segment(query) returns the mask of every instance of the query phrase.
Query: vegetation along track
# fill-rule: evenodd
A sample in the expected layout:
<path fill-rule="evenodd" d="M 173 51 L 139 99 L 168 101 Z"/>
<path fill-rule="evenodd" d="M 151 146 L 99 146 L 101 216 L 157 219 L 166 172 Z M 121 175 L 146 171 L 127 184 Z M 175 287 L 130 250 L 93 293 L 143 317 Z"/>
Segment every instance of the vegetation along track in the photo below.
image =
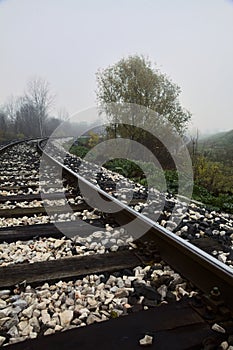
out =
<path fill-rule="evenodd" d="M 232 221 L 231 216 L 209 211 L 191 204 L 185 214 L 181 201 L 178 213 L 183 218 L 178 226 L 169 221 L 169 212 L 177 199 L 166 196 L 165 206 L 158 220 L 160 225 L 154 222 L 148 210 L 142 216 L 140 212 L 146 206 L 147 190 L 135 184 L 134 195 L 129 206 L 122 202 L 125 198 L 124 188 L 118 194 L 115 184 L 119 179 L 119 175 L 86 164 L 88 174 L 92 171 L 91 183 L 77 174 L 80 159 L 67 155 L 63 168 L 63 181 L 56 177 L 60 166 L 54 143 L 50 149 L 53 159 L 49 155 L 41 189 L 39 181 L 40 152 L 43 144 L 37 149 L 37 141 L 28 141 L 7 147 L 1 155 L 0 224 L 0 344 L 12 349 L 34 349 L 43 347 L 95 349 L 98 342 L 100 348 L 107 349 L 123 348 L 128 349 L 141 348 L 140 339 L 157 349 L 216 349 L 227 341 L 229 346 L 233 343 L 232 296 L 233 277 L 232 272 Z M 113 202 L 118 212 L 103 214 L 96 203 L 92 204 L 98 208 L 93 209 L 82 196 L 78 186 L 78 179 L 85 188 L 89 200 L 97 190 L 103 199 Z M 137 218 L 137 227 L 147 233 L 134 241 L 135 232 L 126 231 L 122 226 Z M 58 224 L 71 234 L 66 238 L 54 223 Z M 72 208 L 72 214 L 65 212 L 65 200 Z M 49 207 L 50 217 L 46 213 L 41 196 Z M 218 260 L 196 246 L 198 245 L 217 257 Z M 155 190 L 154 200 L 162 199 Z M 61 187 L 66 195 L 66 200 L 62 196 Z"/>

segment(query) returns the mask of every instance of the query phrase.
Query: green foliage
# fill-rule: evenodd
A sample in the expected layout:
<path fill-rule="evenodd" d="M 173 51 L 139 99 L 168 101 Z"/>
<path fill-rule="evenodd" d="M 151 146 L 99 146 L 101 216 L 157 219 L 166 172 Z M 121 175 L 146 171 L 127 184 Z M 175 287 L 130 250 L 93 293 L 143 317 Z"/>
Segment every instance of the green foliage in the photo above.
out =
<path fill-rule="evenodd" d="M 137 161 L 135 162 L 125 159 L 114 159 L 105 163 L 104 166 L 109 170 L 117 172 L 126 177 L 131 179 L 133 181 L 141 184 L 147 187 L 148 183 L 153 186 L 159 190 L 163 191 L 167 189 L 170 192 L 176 194 L 178 191 L 178 175 L 176 171 L 168 170 L 163 171 L 163 169 L 155 168 L 154 163 Z M 163 182 L 165 176 L 166 184 Z"/>
<path fill-rule="evenodd" d="M 119 104 L 126 103 L 135 104 L 147 107 L 157 113 L 160 117 L 160 121 L 155 120 L 155 113 L 150 121 L 151 116 L 149 112 L 144 117 L 145 121 L 141 120 L 141 124 L 146 123 L 152 127 L 161 121 L 164 125 L 168 122 L 175 126 L 179 133 L 183 133 L 191 117 L 190 113 L 182 108 L 178 99 L 181 92 L 180 88 L 169 79 L 166 75 L 161 73 L 158 69 L 153 68 L 151 62 L 142 56 L 135 55 L 122 59 L 112 66 L 97 72 L 97 99 L 104 111 L 110 116 L 110 120 L 113 124 L 112 130 L 116 137 L 116 131 L 119 135 L 124 136 L 126 132 L 130 138 L 136 140 L 143 137 L 142 135 L 135 134 L 135 130 L 129 127 L 122 126 L 122 115 L 115 111 L 109 104 L 113 102 Z M 135 113 L 127 113 L 127 118 L 134 124 Z M 121 123 L 120 127 L 117 126 Z"/>
<path fill-rule="evenodd" d="M 233 214 L 233 195 L 224 193 L 221 193 L 217 196 L 210 192 L 204 187 L 195 184 L 194 186 L 193 195 L 193 199 L 194 199 L 201 202 L 206 204 L 209 208 L 223 211 L 228 212 Z"/>
<path fill-rule="evenodd" d="M 121 159 L 116 159 L 110 160 L 103 165 L 109 170 L 117 172 L 124 176 L 131 178 L 141 178 L 145 175 L 144 174 L 140 167 L 135 163 L 129 160 L 119 158 Z"/>
<path fill-rule="evenodd" d="M 195 184 L 193 194 L 193 198 L 206 204 L 211 207 L 228 212 L 233 212 L 233 136 L 233 130 L 226 132 L 221 132 L 217 134 L 206 137 L 196 141 L 195 152 L 193 152 L 192 144 L 190 145 L 190 153 L 193 159 L 193 167 Z"/>
<path fill-rule="evenodd" d="M 233 168 L 228 166 L 224 166 L 221 162 L 214 162 L 209 160 L 205 157 L 201 155 L 196 158 L 194 162 L 194 170 L 195 180 L 196 184 L 207 189 L 207 190 L 215 195 L 219 195 L 220 193 L 233 194 Z"/>
<path fill-rule="evenodd" d="M 25 138 L 24 134 L 22 133 L 18 133 L 16 136 L 17 139 L 21 139 Z"/>
<path fill-rule="evenodd" d="M 88 152 L 90 150 L 86 147 L 82 146 L 77 145 L 79 146 L 75 146 L 73 145 L 70 149 L 70 153 L 74 154 L 79 157 L 84 158 Z"/>
<path fill-rule="evenodd" d="M 170 193 L 174 194 L 174 195 L 178 193 L 178 175 L 177 171 L 173 170 L 166 170 L 165 172 L 165 176 L 167 184 L 167 188 Z"/>
<path fill-rule="evenodd" d="M 80 136 L 77 140 L 78 143 L 83 146 L 87 146 L 88 144 L 89 138 L 84 136 Z"/>
<path fill-rule="evenodd" d="M 201 202 L 205 204 L 210 208 L 227 212 L 233 213 L 233 171 L 232 167 L 226 166 L 219 162 L 213 162 L 202 156 L 195 158 L 194 167 L 195 181 L 193 191 L 193 199 Z M 109 170 L 117 172 L 130 179 L 147 187 L 148 183 L 152 186 L 161 191 L 167 190 L 171 193 L 175 195 L 178 193 L 178 175 L 176 171 L 172 170 L 163 170 L 154 167 L 153 163 L 137 161 L 135 162 L 125 159 L 118 158 L 108 161 L 103 165 Z M 73 146 L 70 151 L 81 157 L 84 157 L 88 151 L 88 148 L 80 146 Z M 165 175 L 166 183 L 166 188 L 164 188 L 161 178 Z"/>
<path fill-rule="evenodd" d="M 233 181 L 232 174 L 230 177 L 231 168 L 227 168 L 227 173 L 223 173 L 226 168 L 222 164 L 210 162 L 204 158 L 199 158 L 196 164 L 196 173 L 193 191 L 193 199 L 202 202 L 212 209 L 221 210 L 226 212 L 233 213 L 233 190 L 232 185 Z M 167 170 L 155 169 L 152 163 L 146 162 L 137 162 L 137 164 L 131 161 L 123 159 L 114 159 L 104 164 L 106 168 L 113 171 L 118 172 L 134 181 L 146 186 L 150 183 L 151 186 L 153 186 L 159 190 L 163 191 L 164 189 L 163 185 L 160 180 L 164 174 L 166 181 L 166 189 L 175 196 L 178 192 L 178 175 L 177 171 L 171 170 Z"/>
<path fill-rule="evenodd" d="M 194 163 L 194 176 L 195 184 L 193 194 L 193 198 L 206 204 L 210 207 L 228 212 L 233 213 L 233 168 L 224 164 L 220 162 L 215 162 L 210 160 L 206 156 L 200 155 L 195 158 Z"/>
<path fill-rule="evenodd" d="M 91 148 L 95 146 L 99 143 L 99 135 L 91 131 L 89 133 L 90 137 L 88 141 L 88 147 Z"/>
<path fill-rule="evenodd" d="M 113 310 L 110 312 L 111 319 L 112 318 L 118 318 L 119 317 L 117 312 Z"/>

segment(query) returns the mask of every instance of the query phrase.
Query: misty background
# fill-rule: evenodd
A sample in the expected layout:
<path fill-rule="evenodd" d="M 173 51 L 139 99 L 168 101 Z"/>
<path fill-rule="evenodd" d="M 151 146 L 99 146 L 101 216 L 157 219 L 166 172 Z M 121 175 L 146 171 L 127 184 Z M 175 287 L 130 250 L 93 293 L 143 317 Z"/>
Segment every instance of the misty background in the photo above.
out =
<path fill-rule="evenodd" d="M 95 105 L 96 71 L 113 64 L 123 57 L 135 54 L 143 54 L 156 63 L 161 72 L 166 73 L 182 90 L 180 101 L 193 115 L 190 130 L 198 128 L 202 133 L 214 132 L 232 129 L 232 115 L 233 105 L 232 92 L 233 70 L 233 48 L 232 44 L 233 22 L 233 0 L 207 0 L 203 1 L 167 0 L 129 0 L 125 1 L 103 0 L 95 1 L 65 0 L 0 0 L 0 48 L 1 52 L 0 65 L 0 105 L 6 102 L 10 95 L 19 96 L 23 94 L 28 81 L 36 76 L 49 81 L 51 90 L 56 96 L 53 106 L 52 114 L 56 117 L 61 112 L 72 114 Z"/>

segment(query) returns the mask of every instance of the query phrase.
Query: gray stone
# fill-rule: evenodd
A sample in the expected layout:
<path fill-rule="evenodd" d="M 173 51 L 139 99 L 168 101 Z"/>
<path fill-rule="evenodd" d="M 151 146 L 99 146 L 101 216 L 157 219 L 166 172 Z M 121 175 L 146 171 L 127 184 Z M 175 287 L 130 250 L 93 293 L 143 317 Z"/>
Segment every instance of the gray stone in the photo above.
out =
<path fill-rule="evenodd" d="M 128 296 L 129 294 L 130 293 L 126 290 L 122 288 L 120 288 L 116 291 L 115 296 L 115 298 L 123 298 Z"/>
<path fill-rule="evenodd" d="M 9 317 L 4 317 L 0 319 L 0 328 L 4 329 L 2 328 L 4 328 L 4 324 L 8 321 L 12 319 Z"/>
<path fill-rule="evenodd" d="M 117 282 L 117 286 L 120 288 L 123 288 L 124 286 L 124 280 L 123 282 L 122 278 L 119 278 Z"/>
<path fill-rule="evenodd" d="M 59 325 L 56 325 L 55 327 L 55 331 L 61 331 L 63 327 Z"/>
<path fill-rule="evenodd" d="M 72 323 L 73 324 L 77 326 L 81 324 L 81 320 L 77 318 L 73 320 Z"/>
<path fill-rule="evenodd" d="M 145 337 L 139 340 L 140 345 L 142 346 L 146 346 L 151 345 L 153 341 L 153 337 L 148 335 L 145 335 Z"/>
<path fill-rule="evenodd" d="M 40 331 L 40 327 L 39 322 L 37 318 L 38 317 L 32 317 L 29 321 L 30 326 L 34 327 L 33 328 L 33 331 L 38 333 Z"/>
<path fill-rule="evenodd" d="M 220 344 L 222 350 L 227 350 L 228 348 L 228 343 L 225 341 Z"/>
<path fill-rule="evenodd" d="M 131 287 L 131 283 L 130 279 L 126 278 L 128 279 L 125 279 L 124 284 L 125 282 L 125 286 L 126 288 L 130 288 Z"/>
<path fill-rule="evenodd" d="M 116 284 L 114 283 L 118 280 L 117 279 L 115 276 L 111 275 L 110 275 L 106 283 L 107 285 L 111 285 Z"/>
<path fill-rule="evenodd" d="M 22 311 L 22 315 L 26 316 L 27 318 L 31 318 L 33 313 L 34 307 L 36 306 L 32 305 Z"/>
<path fill-rule="evenodd" d="M 167 292 L 167 286 L 164 284 L 160 286 L 157 290 L 158 292 L 161 296 L 161 300 L 164 300 L 166 298 Z"/>
<path fill-rule="evenodd" d="M 12 307 L 6 307 L 8 308 L 1 309 L 0 312 L 0 319 L 8 316 L 12 313 Z"/>
<path fill-rule="evenodd" d="M 61 326 L 64 327 L 69 326 L 71 321 L 73 318 L 73 311 L 71 310 L 66 310 L 62 312 L 61 312 L 59 316 L 60 318 Z"/>
<path fill-rule="evenodd" d="M 31 332 L 30 334 L 30 338 L 33 339 L 37 337 L 37 333 L 35 332 Z"/>
<path fill-rule="evenodd" d="M 10 290 L 0 290 L 0 298 L 7 296 L 9 296 L 11 292 Z"/>
<path fill-rule="evenodd" d="M 118 246 L 116 245 L 114 245 L 110 247 L 110 249 L 113 253 L 114 252 L 118 250 Z"/>
<path fill-rule="evenodd" d="M 14 318 L 10 318 L 10 320 L 7 320 L 4 324 L 2 328 L 3 330 L 7 330 L 18 324 L 19 320 L 17 316 L 12 317 Z"/>
<path fill-rule="evenodd" d="M 5 337 L 1 336 L 0 337 L 0 346 L 3 344 L 6 339 Z"/>
<path fill-rule="evenodd" d="M 22 310 L 21 307 L 17 306 L 13 308 L 11 312 L 12 316 L 18 315 Z"/>
<path fill-rule="evenodd" d="M 111 292 L 115 293 L 119 288 L 119 287 L 115 285 L 116 286 L 111 287 L 110 290 Z"/>
<path fill-rule="evenodd" d="M 56 240 L 54 244 L 54 248 L 56 249 L 62 246 L 65 242 L 64 240 Z"/>
<path fill-rule="evenodd" d="M 89 325 L 95 322 L 100 322 L 101 320 L 101 318 L 100 318 L 95 315 L 91 313 L 88 317 L 86 322 L 87 324 L 88 325 Z"/>
<path fill-rule="evenodd" d="M 21 333 L 23 337 L 24 336 L 29 336 L 33 329 L 33 327 L 28 324 L 27 325 L 24 329 L 23 329 Z"/>
<path fill-rule="evenodd" d="M 26 301 L 22 299 L 19 299 L 14 302 L 13 303 L 14 306 L 17 306 L 21 308 L 21 310 L 25 309 L 27 306 L 28 305 Z"/>
<path fill-rule="evenodd" d="M 47 306 L 46 302 L 43 301 L 43 302 L 37 304 L 36 308 L 39 310 L 45 310 L 46 308 L 46 304 Z"/>
<path fill-rule="evenodd" d="M 21 298 L 20 295 L 14 295 L 10 297 L 10 302 L 14 303 L 15 301 L 20 299 Z"/>
<path fill-rule="evenodd" d="M 20 331 L 24 331 L 22 330 L 27 327 L 28 323 L 27 321 L 22 321 L 18 323 L 18 328 Z"/>
<path fill-rule="evenodd" d="M 211 327 L 212 329 L 213 330 L 220 333 L 225 333 L 226 332 L 225 329 L 216 323 Z"/>
<path fill-rule="evenodd" d="M 22 336 L 20 337 L 12 338 L 9 340 L 9 344 L 12 344 L 24 341 L 26 338 L 26 336 Z"/>
<path fill-rule="evenodd" d="M 47 323 L 47 326 L 51 328 L 55 328 L 55 327 L 57 323 L 56 319 L 53 319 Z M 58 321 L 59 323 L 59 320 Z"/>
<path fill-rule="evenodd" d="M 44 333 L 45 336 L 48 335 L 55 333 L 55 330 L 51 328 L 48 328 Z"/>
<path fill-rule="evenodd" d="M 48 314 L 47 310 L 42 310 L 41 313 L 41 320 L 43 324 L 44 324 L 48 323 L 51 319 L 50 315 Z"/>
<path fill-rule="evenodd" d="M 74 305 L 74 300 L 70 298 L 67 298 L 66 300 L 66 304 L 67 306 L 71 306 Z"/>
<path fill-rule="evenodd" d="M 94 299 L 90 297 L 88 297 L 87 300 L 88 304 L 92 307 L 96 307 L 98 304 L 98 302 Z"/>
<path fill-rule="evenodd" d="M 3 308 L 7 307 L 7 304 L 5 300 L 1 299 L 0 300 L 0 309 L 5 309 Z"/>
<path fill-rule="evenodd" d="M 218 255 L 218 260 L 224 263 L 226 263 L 227 259 L 227 256 L 223 253 Z"/>
<path fill-rule="evenodd" d="M 14 338 L 18 336 L 19 335 L 18 330 L 16 326 L 14 326 L 8 330 L 7 334 L 8 334 L 12 337 Z"/>
<path fill-rule="evenodd" d="M 38 318 L 41 314 L 41 311 L 36 309 L 33 311 L 33 317 L 34 317 Z"/>

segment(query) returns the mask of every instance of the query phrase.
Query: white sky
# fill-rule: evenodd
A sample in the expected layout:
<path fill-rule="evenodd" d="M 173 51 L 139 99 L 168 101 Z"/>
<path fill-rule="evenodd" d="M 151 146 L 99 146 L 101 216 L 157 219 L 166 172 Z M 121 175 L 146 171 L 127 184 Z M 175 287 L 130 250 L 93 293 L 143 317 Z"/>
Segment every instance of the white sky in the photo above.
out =
<path fill-rule="evenodd" d="M 120 59 L 130 54 L 143 54 L 156 63 L 162 72 L 168 74 L 182 89 L 181 101 L 183 106 L 193 113 L 193 125 L 203 131 L 212 131 L 233 129 L 233 0 L 0 0 L 0 104 L 4 103 L 9 95 L 22 95 L 29 79 L 36 76 L 46 79 L 51 84 L 51 89 L 56 95 L 56 108 L 65 107 L 70 114 L 95 105 L 95 74 L 98 68 L 104 68 L 115 63 Z"/>

